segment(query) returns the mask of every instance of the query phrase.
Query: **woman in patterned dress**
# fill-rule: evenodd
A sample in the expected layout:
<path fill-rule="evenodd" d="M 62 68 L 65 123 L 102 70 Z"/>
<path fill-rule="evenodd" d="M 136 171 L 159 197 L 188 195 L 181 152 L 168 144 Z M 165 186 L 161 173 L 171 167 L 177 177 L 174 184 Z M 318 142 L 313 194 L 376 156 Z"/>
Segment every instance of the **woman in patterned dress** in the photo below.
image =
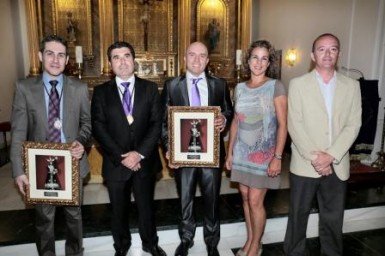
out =
<path fill-rule="evenodd" d="M 261 239 L 264 231 L 266 220 L 266 214 L 264 206 L 264 199 L 268 189 L 278 189 L 280 184 L 280 176 L 282 161 L 282 155 L 287 135 L 287 90 L 281 81 L 267 77 L 267 70 L 275 64 L 275 50 L 269 42 L 264 40 L 260 40 L 252 43 L 245 56 L 247 63 L 246 68 L 250 73 L 250 80 L 237 84 L 234 92 L 235 112 L 234 118 L 231 124 L 229 148 L 226 160 L 226 168 L 231 170 L 231 180 L 239 183 L 239 190 L 242 196 L 244 213 L 247 232 L 247 240 L 244 245 L 238 252 L 237 256 L 251 256 L 260 255 L 262 251 Z"/>

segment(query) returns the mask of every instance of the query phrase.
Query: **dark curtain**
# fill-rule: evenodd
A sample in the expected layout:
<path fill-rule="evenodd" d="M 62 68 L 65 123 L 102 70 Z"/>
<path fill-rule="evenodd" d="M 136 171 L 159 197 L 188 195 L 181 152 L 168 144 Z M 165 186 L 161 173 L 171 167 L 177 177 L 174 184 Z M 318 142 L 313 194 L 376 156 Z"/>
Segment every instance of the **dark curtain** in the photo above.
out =
<path fill-rule="evenodd" d="M 363 78 L 359 79 L 360 84 L 362 100 L 362 125 L 358 136 L 356 140 L 353 144 L 350 150 L 351 158 L 354 160 L 360 160 L 365 158 L 370 155 L 373 149 L 376 131 L 377 124 L 378 110 L 380 100 L 378 90 L 378 80 L 366 80 Z"/>

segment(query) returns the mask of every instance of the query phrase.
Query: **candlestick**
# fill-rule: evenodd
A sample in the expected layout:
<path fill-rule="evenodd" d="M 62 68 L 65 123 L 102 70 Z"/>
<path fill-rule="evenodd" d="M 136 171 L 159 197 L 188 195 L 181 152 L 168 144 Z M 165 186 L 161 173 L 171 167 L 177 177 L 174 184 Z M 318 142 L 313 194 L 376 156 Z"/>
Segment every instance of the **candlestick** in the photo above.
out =
<path fill-rule="evenodd" d="M 241 79 L 240 74 L 241 76 L 241 65 L 237 65 L 236 72 L 236 79 L 237 83 L 240 83 Z"/>
<path fill-rule="evenodd" d="M 81 79 L 82 79 L 83 64 L 81 63 L 77 63 L 77 68 L 78 78 Z"/>
<path fill-rule="evenodd" d="M 236 63 L 237 67 L 238 65 L 242 65 L 242 51 L 241 49 L 237 49 L 236 52 Z"/>
<path fill-rule="evenodd" d="M 75 51 L 76 63 L 83 63 L 83 57 L 82 50 L 82 46 L 75 46 Z"/>
<path fill-rule="evenodd" d="M 158 75 L 157 65 L 155 61 L 153 64 L 153 75 L 156 76 Z"/>

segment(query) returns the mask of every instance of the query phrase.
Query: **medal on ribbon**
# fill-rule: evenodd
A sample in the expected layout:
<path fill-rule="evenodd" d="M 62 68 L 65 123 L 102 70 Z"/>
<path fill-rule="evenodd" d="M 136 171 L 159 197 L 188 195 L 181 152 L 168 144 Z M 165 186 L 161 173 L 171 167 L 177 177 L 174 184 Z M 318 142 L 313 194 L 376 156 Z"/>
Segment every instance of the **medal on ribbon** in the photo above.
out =
<path fill-rule="evenodd" d="M 127 118 L 128 123 L 131 125 L 134 121 L 134 119 L 132 115 L 128 115 Z"/>
<path fill-rule="evenodd" d="M 59 130 L 62 128 L 62 123 L 60 119 L 58 117 L 54 122 L 54 127 Z"/>

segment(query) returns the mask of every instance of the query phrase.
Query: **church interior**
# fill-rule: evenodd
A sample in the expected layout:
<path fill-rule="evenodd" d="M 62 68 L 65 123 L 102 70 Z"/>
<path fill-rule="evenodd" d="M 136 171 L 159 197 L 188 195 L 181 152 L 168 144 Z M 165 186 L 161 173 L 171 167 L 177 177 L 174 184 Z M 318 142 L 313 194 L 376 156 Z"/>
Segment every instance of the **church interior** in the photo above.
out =
<path fill-rule="evenodd" d="M 38 58 L 39 42 L 47 34 L 59 34 L 68 40 L 69 61 L 64 74 L 86 81 L 91 99 L 94 87 L 112 78 L 112 73 L 106 54 L 108 46 L 114 41 L 127 41 L 134 46 L 136 53 L 135 63 L 137 76 L 156 82 L 160 92 L 167 79 L 183 74 L 186 70 L 184 59 L 185 50 L 191 42 L 200 41 L 207 45 L 210 60 L 206 72 L 225 79 L 231 92 L 238 83 L 247 79 L 242 62 L 242 57 L 252 41 L 264 38 L 272 43 L 279 54 L 279 64 L 272 69 L 270 75 L 288 85 L 291 79 L 307 72 L 312 68 L 310 56 L 312 42 L 316 36 L 330 31 L 341 39 L 342 52 L 338 65 L 341 73 L 360 81 L 363 111 L 363 122 L 358 139 L 351 148 L 351 177 L 349 181 L 344 223 L 344 243 L 346 255 L 384 255 L 385 221 L 385 157 L 384 148 L 385 126 L 384 122 L 385 68 L 385 2 L 381 0 L 360 1 L 356 0 L 299 0 L 293 1 L 275 0 L 4 0 L 0 2 L 0 20 L 3 27 L 0 55 L 0 133 L 0 239 L 0 255 L 38 255 L 34 243 L 34 216 L 33 205 L 25 204 L 16 189 L 12 178 L 9 157 L 11 111 L 15 80 L 40 75 L 41 65 Z M 101 175 L 102 157 L 97 143 L 92 143 L 87 149 L 90 167 L 90 173 L 84 185 L 84 200 L 83 211 L 85 255 L 113 255 L 114 251 L 110 228 L 110 212 L 108 194 Z M 172 171 L 166 166 L 161 147 L 158 152 L 162 157 L 163 169 L 159 174 L 156 186 L 155 199 L 159 243 L 168 255 L 173 255 L 179 240 L 177 227 L 178 219 L 177 195 Z M 268 220 L 263 238 L 263 255 L 284 255 L 282 245 L 287 220 L 290 184 L 288 178 L 290 159 L 289 140 L 283 163 L 282 182 L 280 189 L 268 191 L 265 201 Z M 246 236 L 241 199 L 236 185 L 230 182 L 228 172 L 224 171 L 221 189 L 221 240 L 219 246 L 220 255 L 234 255 L 242 245 Z M 206 255 L 202 227 L 203 206 L 198 190 L 196 201 L 198 226 L 194 247 L 189 251 L 190 255 Z M 307 243 L 312 255 L 319 255 L 318 226 L 318 210 L 315 202 L 309 221 Z M 128 255 L 146 255 L 141 249 L 137 226 L 136 211 L 129 216 L 133 235 L 133 245 Z M 55 223 L 57 246 L 57 255 L 64 255 L 64 232 L 63 213 L 59 211 Z"/>

